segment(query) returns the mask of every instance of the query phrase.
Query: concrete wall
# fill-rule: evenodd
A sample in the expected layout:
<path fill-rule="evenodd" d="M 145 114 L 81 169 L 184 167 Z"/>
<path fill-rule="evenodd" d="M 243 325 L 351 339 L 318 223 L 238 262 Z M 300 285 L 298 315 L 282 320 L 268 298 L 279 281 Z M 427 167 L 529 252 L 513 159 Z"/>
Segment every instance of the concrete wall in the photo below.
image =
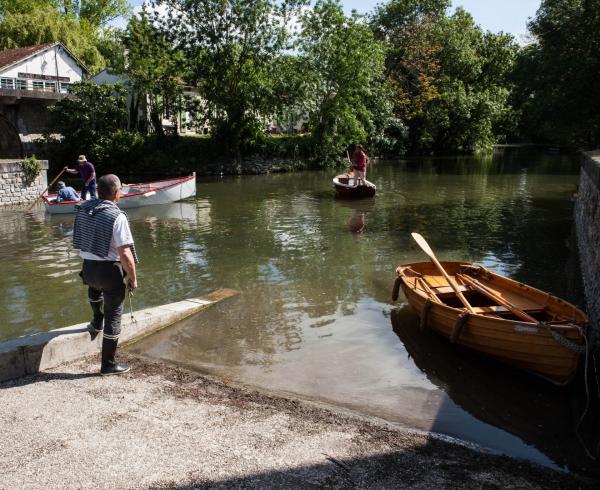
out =
<path fill-rule="evenodd" d="M 44 160 L 39 160 L 42 166 L 42 170 L 39 176 L 32 182 L 27 182 L 18 159 L 10 160 L 0 160 L 0 206 L 12 204 L 18 204 L 30 202 L 37 198 L 48 185 L 47 176 L 48 162 Z"/>
<path fill-rule="evenodd" d="M 48 105 L 54 104 L 58 99 L 46 101 L 42 100 L 20 100 L 18 104 L 5 105 L 0 102 L 0 118 L 10 123 L 16 132 L 22 147 L 22 155 L 29 155 L 36 152 L 36 147 L 35 141 L 41 138 L 50 120 L 50 114 L 47 109 Z M 15 156 L 5 153 L 0 153 L 0 158 L 9 158 Z"/>
<path fill-rule="evenodd" d="M 583 154 L 580 180 L 575 210 L 575 219 L 577 231 L 579 253 L 588 312 L 592 329 L 591 338 L 595 345 L 596 349 L 600 349 L 600 151 Z"/>

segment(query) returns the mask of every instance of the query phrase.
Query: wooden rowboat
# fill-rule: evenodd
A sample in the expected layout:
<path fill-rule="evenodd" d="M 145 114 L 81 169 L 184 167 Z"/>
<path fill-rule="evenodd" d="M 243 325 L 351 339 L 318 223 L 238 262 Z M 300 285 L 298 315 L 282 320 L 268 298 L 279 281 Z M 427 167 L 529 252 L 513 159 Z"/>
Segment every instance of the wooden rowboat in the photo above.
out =
<path fill-rule="evenodd" d="M 481 266 L 458 262 L 441 262 L 442 266 L 471 306 L 472 312 L 468 311 L 439 269 L 432 262 L 418 262 L 399 266 L 396 271 L 398 275 L 392 296 L 397 299 L 400 286 L 413 310 L 419 315 L 422 329 L 429 327 L 454 343 L 543 377 L 559 385 L 566 385 L 575 374 L 580 355 L 585 347 L 587 316 L 575 306 L 552 295 L 499 275 Z M 523 316 L 529 317 L 531 321 L 523 321 Z M 523 315 L 514 315 L 520 311 Z"/>
<path fill-rule="evenodd" d="M 124 184 L 121 191 L 121 196 L 118 206 L 123 209 L 132 208 L 151 205 L 173 203 L 196 195 L 196 182 L 195 173 L 189 176 L 167 179 L 159 181 L 136 184 Z M 82 201 L 66 201 L 56 202 L 56 194 L 50 194 L 43 197 L 47 212 L 51 214 L 65 214 L 74 213 L 76 204 Z"/>
<path fill-rule="evenodd" d="M 368 180 L 361 181 L 361 185 L 357 185 L 354 177 L 348 174 L 341 174 L 333 178 L 333 185 L 336 191 L 336 197 L 346 199 L 358 199 L 374 197 L 376 192 L 376 186 Z"/>

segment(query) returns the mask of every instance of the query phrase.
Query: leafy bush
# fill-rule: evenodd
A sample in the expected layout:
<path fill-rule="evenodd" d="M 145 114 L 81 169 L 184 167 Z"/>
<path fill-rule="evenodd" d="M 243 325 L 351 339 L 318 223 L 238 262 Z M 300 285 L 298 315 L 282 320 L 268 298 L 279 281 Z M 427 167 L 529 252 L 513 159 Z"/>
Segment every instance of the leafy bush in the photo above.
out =
<path fill-rule="evenodd" d="M 33 182 L 40 174 L 42 170 L 42 166 L 34 154 L 34 155 L 25 158 L 20 162 L 23 172 L 25 176 L 25 181 L 29 184 Z"/>

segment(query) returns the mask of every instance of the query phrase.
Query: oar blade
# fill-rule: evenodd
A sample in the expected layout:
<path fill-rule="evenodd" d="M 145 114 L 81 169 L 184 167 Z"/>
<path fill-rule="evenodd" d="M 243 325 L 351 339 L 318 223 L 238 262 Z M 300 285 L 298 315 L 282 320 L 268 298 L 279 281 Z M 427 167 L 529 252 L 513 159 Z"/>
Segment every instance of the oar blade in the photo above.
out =
<path fill-rule="evenodd" d="M 429 257 L 433 258 L 434 254 L 428 243 L 426 241 L 423 236 L 418 233 L 414 232 L 410 234 L 414 240 L 415 240 L 420 247 Z"/>

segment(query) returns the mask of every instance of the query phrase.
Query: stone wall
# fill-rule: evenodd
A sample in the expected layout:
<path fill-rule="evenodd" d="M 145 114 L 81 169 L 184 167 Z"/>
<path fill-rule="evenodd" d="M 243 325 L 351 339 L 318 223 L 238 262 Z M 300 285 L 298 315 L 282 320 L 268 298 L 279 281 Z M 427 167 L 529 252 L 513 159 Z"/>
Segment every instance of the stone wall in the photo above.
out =
<path fill-rule="evenodd" d="M 19 160 L 15 159 L 0 160 L 0 206 L 15 204 L 20 204 L 30 202 L 37 198 L 47 186 L 47 176 L 48 162 L 44 160 L 40 160 L 42 170 L 39 176 L 32 182 L 27 182 Z"/>
<path fill-rule="evenodd" d="M 595 345 L 596 349 L 600 349 L 600 151 L 584 153 L 582 162 L 580 180 L 575 210 L 575 219 L 577 231 L 579 253 L 588 312 L 592 329 L 591 338 Z"/>

